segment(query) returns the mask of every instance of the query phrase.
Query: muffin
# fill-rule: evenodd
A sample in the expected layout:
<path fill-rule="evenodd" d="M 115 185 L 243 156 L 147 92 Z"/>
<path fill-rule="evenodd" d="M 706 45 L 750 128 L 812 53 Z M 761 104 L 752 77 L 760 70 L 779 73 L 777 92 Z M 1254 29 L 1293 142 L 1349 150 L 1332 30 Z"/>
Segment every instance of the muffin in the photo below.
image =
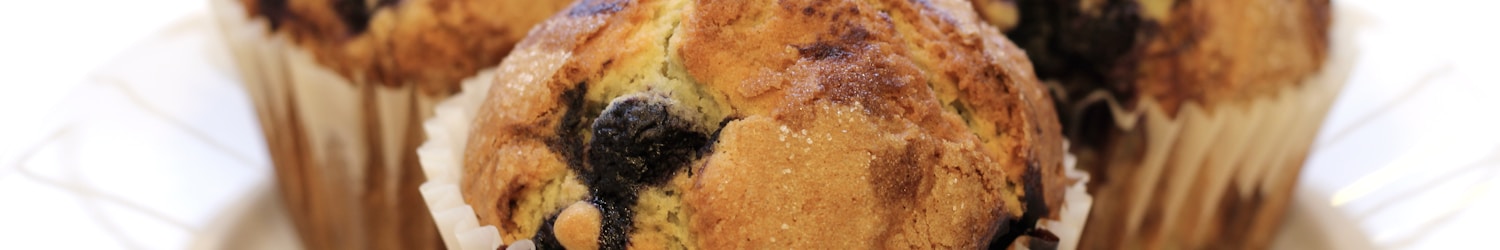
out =
<path fill-rule="evenodd" d="M 429 180 L 421 189 L 446 240 L 463 249 L 525 248 L 616 249 L 731 249 L 796 248 L 807 249 L 1072 247 L 1090 201 L 1083 191 L 1084 175 L 1069 170 L 1051 98 L 1037 81 L 1023 52 L 983 22 L 966 1 L 790 0 L 786 1 L 584 0 L 538 26 L 499 67 L 494 76 L 465 83 L 465 91 L 436 108 L 438 115 L 426 124 L 431 140 L 418 151 Z"/>
<path fill-rule="evenodd" d="M 1002 27 L 1032 57 L 1038 77 L 1049 83 L 1058 98 L 1058 109 L 1080 166 L 1094 177 L 1088 190 L 1098 198 L 1084 233 L 1082 248 L 1258 249 L 1267 247 L 1291 199 L 1294 186 L 1312 141 L 1343 81 L 1349 64 L 1332 47 L 1330 1 L 1250 0 L 1202 1 L 1138 0 L 1077 1 L 1073 0 L 987 0 L 973 2 L 990 22 Z"/>
<path fill-rule="evenodd" d="M 457 92 L 459 82 L 497 64 L 533 25 L 566 6 L 566 1 L 448 1 L 426 0 L 390 1 L 253 0 L 215 0 L 211 2 L 242 79 L 254 102 L 276 173 L 277 181 L 305 247 L 312 249 L 429 249 L 443 246 L 417 189 L 423 179 L 414 151 L 425 138 L 418 125 L 430 115 L 434 103 Z"/>

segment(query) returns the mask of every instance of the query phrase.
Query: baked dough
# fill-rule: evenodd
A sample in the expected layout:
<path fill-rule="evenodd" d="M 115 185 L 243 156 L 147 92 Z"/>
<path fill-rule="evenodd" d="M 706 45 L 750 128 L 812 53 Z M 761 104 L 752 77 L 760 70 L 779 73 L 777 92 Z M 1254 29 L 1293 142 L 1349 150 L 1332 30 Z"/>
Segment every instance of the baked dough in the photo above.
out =
<path fill-rule="evenodd" d="M 1057 239 L 1036 228 L 1037 220 L 1058 217 L 1065 186 L 1062 139 L 1049 96 L 1035 78 L 1024 53 L 979 19 L 968 2 L 955 0 L 913 1 L 844 0 L 730 1 L 654 0 L 629 1 L 585 0 L 540 25 L 501 66 L 469 134 L 460 184 L 465 201 L 473 207 L 481 224 L 497 226 L 505 243 L 530 238 L 540 249 L 590 245 L 582 242 L 594 237 L 600 248 L 736 249 L 1003 248 L 1023 237 L 1039 242 Z"/>
<path fill-rule="evenodd" d="M 251 16 L 265 18 L 273 31 L 284 34 L 297 45 L 310 52 L 316 60 L 357 83 L 372 83 L 390 86 L 419 85 L 427 94 L 449 94 L 457 91 L 459 82 L 484 68 L 494 67 L 532 27 L 566 6 L 572 1 L 560 0 L 239 0 Z"/>
<path fill-rule="evenodd" d="M 1097 197 L 1079 246 L 1085 249 L 1261 249 L 1269 246 L 1291 201 L 1296 181 L 1322 120 L 1343 82 L 1340 60 L 1330 61 L 1331 16 L 1329 0 L 976 0 L 973 4 L 986 10 L 985 17 L 992 23 L 1015 23 L 1006 33 L 1031 55 L 1038 75 L 1055 86 L 1063 121 L 1080 169 L 1090 171 L 1089 192 Z"/>
<path fill-rule="evenodd" d="M 1236 102 L 1268 95 L 1286 87 L 1294 86 L 1320 70 L 1328 53 L 1331 14 L 1329 0 L 1232 0 L 1210 1 L 1176 0 L 1016 0 L 1012 6 L 1019 9 L 1019 25 L 1007 33 L 1031 55 L 1041 79 L 1060 82 L 1074 100 L 1084 98 L 1094 90 L 1106 90 L 1126 105 L 1134 105 L 1139 98 L 1150 98 L 1158 102 L 1170 114 L 1175 114 L 1184 103 L 1197 103 L 1211 107 L 1224 102 Z M 974 4 L 1000 9 L 1004 1 L 984 0 Z M 999 16 L 990 19 L 998 21 L 1005 18 Z"/>

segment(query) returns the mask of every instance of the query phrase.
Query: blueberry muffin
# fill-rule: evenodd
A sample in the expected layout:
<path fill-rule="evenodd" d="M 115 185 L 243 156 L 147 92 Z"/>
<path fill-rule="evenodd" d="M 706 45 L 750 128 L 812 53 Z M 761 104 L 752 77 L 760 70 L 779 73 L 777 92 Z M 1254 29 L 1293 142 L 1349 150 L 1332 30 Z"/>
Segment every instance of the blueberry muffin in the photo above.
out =
<path fill-rule="evenodd" d="M 1064 125 L 1081 165 L 1094 176 L 1090 190 L 1098 199 L 1084 234 L 1083 248 L 1252 248 L 1266 248 L 1282 217 L 1313 138 L 1346 75 L 1347 61 L 1335 60 L 1333 17 L 1329 0 L 1228 0 L 1222 1 L 1158 0 L 982 0 L 973 2 L 989 22 L 997 24 L 1030 55 L 1039 77 L 1054 89 Z"/>
<path fill-rule="evenodd" d="M 584 0 L 539 26 L 488 80 L 480 80 L 437 109 L 440 114 L 426 125 L 431 139 L 420 151 L 430 180 L 421 190 L 435 211 L 440 228 L 454 227 L 459 247 L 480 249 L 500 247 L 556 249 L 716 249 L 801 248 L 805 249 L 1058 247 L 1077 240 L 1067 218 L 1079 219 L 1088 209 L 1078 173 L 1069 173 L 1052 99 L 1034 77 L 1024 53 L 987 24 L 983 24 L 966 1 L 794 0 L 790 1 Z"/>
<path fill-rule="evenodd" d="M 444 246 L 416 187 L 425 179 L 413 151 L 425 139 L 419 123 L 431 115 L 434 103 L 457 92 L 459 82 L 497 64 L 534 25 L 565 7 L 570 1 L 528 0 L 471 1 L 467 0 L 213 0 L 212 5 L 240 75 L 256 107 L 283 196 L 307 249 L 430 249 Z"/>
<path fill-rule="evenodd" d="M 249 16 L 264 19 L 270 32 L 285 36 L 289 42 L 309 52 L 317 62 L 350 79 L 356 79 L 360 82 L 394 86 L 416 84 L 429 93 L 449 93 L 456 91 L 458 82 L 498 63 L 533 26 L 567 5 L 571 1 L 551 0 L 545 1 L 407 0 L 238 0 Z"/>

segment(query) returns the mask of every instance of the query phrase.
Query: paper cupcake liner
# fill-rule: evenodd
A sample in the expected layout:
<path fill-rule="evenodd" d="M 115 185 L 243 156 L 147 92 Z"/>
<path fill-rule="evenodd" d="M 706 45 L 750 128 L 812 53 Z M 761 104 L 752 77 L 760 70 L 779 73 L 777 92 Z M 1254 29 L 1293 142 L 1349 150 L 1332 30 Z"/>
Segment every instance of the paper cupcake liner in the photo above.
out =
<path fill-rule="evenodd" d="M 310 249 L 430 249 L 442 246 L 417 187 L 423 181 L 414 148 L 426 138 L 418 125 L 429 116 L 435 103 L 446 97 L 425 94 L 411 84 L 404 87 L 390 87 L 347 79 L 315 61 L 311 54 L 271 31 L 266 19 L 248 17 L 243 7 L 236 0 L 214 0 L 209 2 L 233 57 L 234 62 L 254 105 L 269 150 L 281 193 L 304 245 Z"/>
<path fill-rule="evenodd" d="M 1086 249 L 1208 249 L 1231 248 L 1259 249 L 1268 247 L 1289 204 L 1300 170 L 1325 116 L 1345 81 L 1353 61 L 1353 46 L 1336 19 L 1330 55 L 1321 72 L 1299 84 L 1293 84 L 1264 96 L 1207 107 L 1198 103 L 1184 103 L 1175 116 L 1168 113 L 1153 99 L 1141 99 L 1130 110 L 1102 90 L 1082 98 L 1070 113 L 1077 118 L 1087 106 L 1106 104 L 1115 121 L 1110 145 L 1079 152 L 1085 167 L 1108 176 L 1092 190 L 1096 200 L 1080 245 Z"/>
<path fill-rule="evenodd" d="M 1065 177 L 1072 183 L 1065 190 L 1063 207 L 1059 209 L 1060 215 L 1055 219 L 1048 219 L 1038 222 L 1040 228 L 1045 229 L 1058 237 L 1059 241 L 1056 249 L 1063 250 L 1070 250 L 1078 248 L 1083 232 L 1086 227 L 1090 212 L 1093 206 L 1094 198 L 1087 190 L 1090 177 L 1088 173 L 1076 168 L 1077 160 L 1072 154 L 1064 154 Z M 1064 153 L 1068 149 L 1065 144 Z"/>
<path fill-rule="evenodd" d="M 469 204 L 465 204 L 459 185 L 463 175 L 463 156 L 471 126 L 491 86 L 494 72 L 486 72 L 464 82 L 460 93 L 437 105 L 436 115 L 424 124 L 429 139 L 417 151 L 424 171 L 429 180 L 421 186 L 421 190 L 444 241 L 450 248 L 466 250 L 491 249 L 506 245 L 498 228 L 492 225 L 479 225 L 476 213 Z M 1067 168 L 1066 175 L 1072 184 L 1066 189 L 1065 202 L 1057 219 L 1039 222 L 1040 226 L 1059 237 L 1058 249 L 1075 249 L 1084 227 L 1093 199 L 1085 190 L 1089 178 L 1087 173 L 1073 168 L 1076 161 L 1070 154 L 1063 160 Z M 528 239 L 509 243 L 507 249 L 535 249 Z"/>
<path fill-rule="evenodd" d="M 485 72 L 474 78 L 464 81 L 460 93 L 437 105 L 435 110 L 436 115 L 424 123 L 424 128 L 427 132 L 428 141 L 418 148 L 417 153 L 420 157 L 423 170 L 428 178 L 427 182 L 421 185 L 421 193 L 431 211 L 431 215 L 445 244 L 450 248 L 464 250 L 495 249 L 504 245 L 499 228 L 492 225 L 480 225 L 476 214 L 470 205 L 465 204 L 459 185 L 463 172 L 463 155 L 471 125 L 489 89 L 494 72 Z M 513 250 L 530 244 L 511 244 Z"/>

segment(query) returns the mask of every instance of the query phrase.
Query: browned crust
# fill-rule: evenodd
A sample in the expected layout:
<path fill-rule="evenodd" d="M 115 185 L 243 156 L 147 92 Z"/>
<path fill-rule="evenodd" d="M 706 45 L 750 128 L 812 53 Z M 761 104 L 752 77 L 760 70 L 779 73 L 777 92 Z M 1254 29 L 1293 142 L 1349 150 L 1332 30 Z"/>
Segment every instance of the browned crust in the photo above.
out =
<path fill-rule="evenodd" d="M 1207 227 L 1163 224 L 1174 220 L 1160 208 L 1167 196 L 1150 196 L 1147 200 L 1133 195 L 1163 192 L 1167 184 L 1136 183 L 1145 149 L 1175 142 L 1150 141 L 1157 138 L 1173 138 L 1153 135 L 1144 120 L 1132 129 L 1121 128 L 1111 112 L 1108 104 L 1079 102 L 1094 91 L 1107 91 L 1130 109 L 1137 109 L 1141 100 L 1154 100 L 1171 120 L 1185 121 L 1177 115 L 1186 105 L 1199 105 L 1211 114 L 1235 116 L 1245 110 L 1223 108 L 1269 99 L 1298 87 L 1321 69 L 1328 54 L 1330 17 L 1328 0 L 1239 0 L 1217 1 L 1191 0 L 1018 0 L 1022 22 L 1011 34 L 1033 55 L 1041 75 L 1064 86 L 1070 99 L 1058 107 L 1082 111 L 1069 122 L 1075 147 L 1082 168 L 1090 171 L 1095 204 L 1080 249 L 1151 248 L 1263 249 L 1286 208 L 1292 181 L 1284 186 L 1258 189 L 1247 197 L 1230 187 Z M 1138 226 L 1131 228 L 1130 202 L 1147 202 Z M 1197 166 L 1175 166 L 1168 163 L 1161 176 L 1169 176 Z M 1154 13 L 1142 5 L 1154 2 L 1169 6 Z M 1181 210 L 1194 212 L 1197 206 Z M 1218 190 L 1208 186 L 1195 189 Z M 1176 221 L 1196 220 L 1196 216 Z"/>
<path fill-rule="evenodd" d="M 465 202 L 473 207 L 482 224 L 498 226 L 504 233 L 506 243 L 532 235 L 523 235 L 515 221 L 509 219 L 516 208 L 509 202 L 528 192 L 538 192 L 546 181 L 561 178 L 567 173 L 567 154 L 548 147 L 561 137 L 556 129 L 566 113 L 573 98 L 566 93 L 579 85 L 577 74 L 592 65 L 597 66 L 600 57 L 621 56 L 619 51 L 585 51 L 585 44 L 598 42 L 601 36 L 614 41 L 624 34 L 613 26 L 632 23 L 624 20 L 632 17 L 639 18 L 646 14 L 642 8 L 631 8 L 621 12 L 607 12 L 576 15 L 564 12 L 540 24 L 530 37 L 520 43 L 516 52 L 504 61 L 496 72 L 495 81 L 476 118 L 464 154 L 464 178 L 459 182 Z M 595 50 L 606 50 L 620 46 L 591 46 Z M 596 4 L 623 2 L 603 0 Z"/>
<path fill-rule="evenodd" d="M 1169 114 L 1175 115 L 1183 104 L 1194 103 L 1211 107 L 1223 102 L 1236 102 L 1268 96 L 1276 90 L 1297 85 L 1320 69 L 1327 55 L 1329 43 L 1330 5 L 1329 0 L 1246 0 L 1224 1 L 1180 0 L 1018 0 L 1021 22 L 1010 34 L 1033 55 L 1043 79 L 1059 81 L 1068 88 L 1069 97 L 1076 100 L 1095 90 L 1108 90 L 1128 106 L 1133 106 L 1142 98 L 1154 99 Z M 1166 9 L 1158 14 L 1152 13 L 1144 2 L 1163 2 Z M 992 1 L 977 2 L 992 5 Z"/>
<path fill-rule="evenodd" d="M 1211 106 L 1221 102 L 1229 102 L 1269 96 L 1279 89 L 1298 85 L 1321 68 L 1328 51 L 1330 16 L 1329 2 L 1325 0 L 1243 0 L 1239 1 L 1179 1 L 1172 9 L 1169 19 L 1160 25 L 1158 38 L 1143 44 L 1136 82 L 1141 96 L 1158 100 L 1171 115 L 1175 113 L 1184 102 L 1197 102 Z"/>
<path fill-rule="evenodd" d="M 350 28 L 357 25 L 341 19 L 335 7 L 335 0 L 239 0 L 253 16 L 272 20 L 277 34 L 284 35 L 301 48 L 311 53 L 317 61 L 357 83 L 372 83 L 389 86 L 416 84 L 427 94 L 446 94 L 456 91 L 458 82 L 482 69 L 496 65 L 533 26 L 567 5 L 570 1 L 536 0 L 403 0 L 388 6 L 373 8 L 368 14 L 368 28 L 361 30 Z M 285 4 L 285 9 L 274 8 Z"/>
<path fill-rule="evenodd" d="M 1061 134 L 1048 96 L 1032 74 L 1024 53 L 991 28 L 979 23 L 966 1 L 821 1 L 805 0 L 768 3 L 753 1 L 696 1 L 689 4 L 669 47 L 694 81 L 739 119 L 725 123 L 715 148 L 694 170 L 693 180 L 681 183 L 697 245 L 709 249 L 784 247 L 807 248 L 846 248 L 983 247 L 997 235 L 1030 228 L 1008 228 L 1025 216 L 1056 216 L 1063 192 Z M 509 201 L 537 190 L 540 183 L 566 174 L 569 154 L 554 146 L 570 108 L 568 91 L 599 83 L 600 77 L 642 46 L 657 46 L 632 34 L 659 11 L 664 1 L 586 1 L 544 23 L 506 62 L 479 113 L 466 150 L 464 196 L 485 224 L 500 225 L 507 241 L 530 236 L 517 234 Z M 1037 184 L 1043 211 L 1026 211 L 1024 184 Z"/>

